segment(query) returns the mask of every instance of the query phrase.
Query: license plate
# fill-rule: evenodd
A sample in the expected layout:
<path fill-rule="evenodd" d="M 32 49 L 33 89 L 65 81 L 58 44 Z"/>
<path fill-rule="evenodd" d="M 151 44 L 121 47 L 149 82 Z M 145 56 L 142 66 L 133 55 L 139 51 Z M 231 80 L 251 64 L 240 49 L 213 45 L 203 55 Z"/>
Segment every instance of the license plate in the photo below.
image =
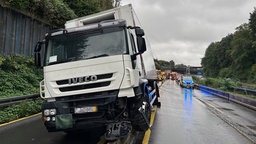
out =
<path fill-rule="evenodd" d="M 97 112 L 97 107 L 95 106 L 89 106 L 85 107 L 78 107 L 74 109 L 74 111 L 76 114 L 87 113 L 93 112 Z"/>

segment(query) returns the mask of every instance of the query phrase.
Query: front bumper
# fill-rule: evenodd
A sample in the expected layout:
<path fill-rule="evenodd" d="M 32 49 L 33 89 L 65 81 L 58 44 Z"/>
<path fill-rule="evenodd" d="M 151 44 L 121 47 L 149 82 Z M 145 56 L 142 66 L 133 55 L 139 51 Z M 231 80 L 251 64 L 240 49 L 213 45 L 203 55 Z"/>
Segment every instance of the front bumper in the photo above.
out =
<path fill-rule="evenodd" d="M 77 129 L 91 129 L 91 128 L 104 126 L 107 123 L 108 119 L 107 115 L 108 111 L 108 107 L 112 104 L 117 100 L 117 97 L 118 91 L 113 91 L 109 92 L 106 92 L 83 96 L 84 95 L 78 96 L 74 96 L 59 98 L 57 98 L 55 102 L 47 102 L 42 105 L 42 116 L 44 123 L 44 124 L 49 132 L 58 131 L 65 131 Z M 75 113 L 75 108 L 78 107 L 85 107 L 83 106 L 90 107 L 92 106 L 97 107 L 97 111 L 93 112 L 79 113 Z M 55 109 L 56 113 L 49 114 L 44 110 L 52 110 Z"/>

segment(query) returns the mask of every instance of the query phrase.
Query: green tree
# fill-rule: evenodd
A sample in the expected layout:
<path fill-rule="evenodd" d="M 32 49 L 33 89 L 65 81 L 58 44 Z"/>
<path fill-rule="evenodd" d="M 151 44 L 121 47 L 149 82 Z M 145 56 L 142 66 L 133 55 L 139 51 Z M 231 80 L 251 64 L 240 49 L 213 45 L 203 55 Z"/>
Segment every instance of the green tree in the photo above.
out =
<path fill-rule="evenodd" d="M 220 42 L 211 43 L 208 47 L 205 53 L 205 57 L 202 60 L 201 64 L 203 65 L 205 74 L 207 76 L 215 77 L 219 76 L 230 77 L 231 75 L 230 71 L 229 73 L 229 68 L 232 63 L 232 59 L 230 54 L 231 48 L 231 43 L 233 38 L 233 34 L 229 34 L 229 35 L 223 38 L 222 39 Z"/>
<path fill-rule="evenodd" d="M 234 34 L 233 40 L 231 44 L 232 47 L 231 56 L 233 60 L 232 68 L 234 73 L 236 77 L 238 77 L 243 80 L 246 80 L 250 72 L 250 70 L 255 61 L 256 55 L 256 49 L 252 47 L 252 43 L 253 43 L 251 34 L 250 33 L 249 25 L 247 24 L 242 24 L 242 25 L 238 27 L 236 32 Z"/>
<path fill-rule="evenodd" d="M 172 70 L 174 68 L 175 62 L 172 60 L 168 62 L 168 61 L 161 60 L 155 59 L 154 60 L 156 68 L 157 69 L 164 71 L 167 70 Z"/>
<path fill-rule="evenodd" d="M 13 1 L 7 1 L 11 4 L 10 5 L 18 9 L 23 10 L 27 10 L 27 8 L 30 2 L 33 2 L 29 0 L 15 0 Z"/>
<path fill-rule="evenodd" d="M 48 23 L 52 26 L 56 28 L 57 27 L 64 27 L 64 23 L 68 20 L 78 17 L 86 16 L 87 15 L 101 11 L 112 8 L 112 1 L 110 0 L 2 0 L 0 3 L 3 5 L 22 11 L 33 17 L 40 19 Z"/>
<path fill-rule="evenodd" d="M 218 63 L 217 63 L 220 68 L 220 69 L 230 67 L 230 66 L 232 63 L 232 59 L 230 54 L 231 48 L 231 43 L 233 39 L 233 34 L 229 34 L 229 35 L 223 38 L 222 39 L 217 47 L 217 51 L 216 51 L 218 58 Z"/>
<path fill-rule="evenodd" d="M 210 44 L 206 50 L 205 55 L 202 59 L 201 63 L 204 68 L 204 75 L 212 77 L 228 77 L 250 82 L 256 82 L 256 7 L 250 15 L 249 23 L 243 24 L 236 28 L 235 34 L 230 34 L 222 39 L 220 42 L 215 42 Z"/>
<path fill-rule="evenodd" d="M 170 67 L 172 70 L 175 66 L 175 63 L 172 59 L 170 62 L 169 60 L 170 66 Z"/>
<path fill-rule="evenodd" d="M 202 59 L 201 64 L 204 68 L 203 70 L 205 75 L 207 76 L 214 77 L 218 76 L 219 71 L 220 69 L 218 57 L 218 48 L 220 44 L 220 42 L 214 42 L 216 43 L 211 43 L 206 50 L 205 55 Z"/>
<path fill-rule="evenodd" d="M 112 0 L 99 0 L 100 4 L 100 7 L 104 10 L 110 9 L 113 8 L 112 4 Z"/>
<path fill-rule="evenodd" d="M 186 68 L 187 66 L 183 64 L 179 64 L 175 65 L 175 68 Z"/>
<path fill-rule="evenodd" d="M 4 1 L 0 3 L 2 3 L 8 7 L 10 7 L 24 12 L 33 17 L 35 17 L 39 19 L 42 19 L 47 22 L 54 27 L 63 27 L 65 22 L 66 21 L 74 18 L 77 17 L 73 11 L 73 10 L 61 0 L 2 0 Z"/>
<path fill-rule="evenodd" d="M 253 9 L 255 10 L 251 13 L 250 14 L 249 22 L 249 26 L 251 30 L 251 33 L 254 39 L 256 38 L 256 8 Z"/>
<path fill-rule="evenodd" d="M 73 11 L 73 10 L 69 8 L 66 4 L 64 4 L 62 0 L 41 0 L 43 7 L 45 11 L 44 12 L 43 18 L 46 19 L 47 19 L 47 16 L 50 23 L 59 27 L 63 27 L 65 22 L 68 20 L 72 19 L 76 17 L 77 17 Z"/>
<path fill-rule="evenodd" d="M 78 17 L 86 16 L 87 15 L 97 12 L 112 8 L 112 4 L 111 0 L 64 0 L 64 4 L 65 2 L 75 13 Z"/>
<path fill-rule="evenodd" d="M 250 12 L 249 26 L 251 30 L 251 34 L 253 39 L 252 46 L 252 50 L 253 48 L 255 52 L 256 50 L 256 8 L 254 8 L 254 10 L 251 14 Z M 255 56 L 256 54 L 254 53 L 255 54 L 254 57 L 253 66 L 252 64 L 249 80 L 251 80 L 252 82 L 256 82 L 256 56 Z"/>
<path fill-rule="evenodd" d="M 242 25 L 236 28 L 236 32 L 225 37 L 219 42 L 211 43 L 208 47 L 205 53 L 205 55 L 201 62 L 201 63 L 204 68 L 204 73 L 206 76 L 215 77 L 234 77 L 243 80 L 248 80 L 250 76 L 253 72 L 251 70 L 252 65 L 255 63 L 256 54 L 256 50 L 252 45 L 253 41 L 252 40 L 251 32 L 248 24 L 242 24 Z"/>

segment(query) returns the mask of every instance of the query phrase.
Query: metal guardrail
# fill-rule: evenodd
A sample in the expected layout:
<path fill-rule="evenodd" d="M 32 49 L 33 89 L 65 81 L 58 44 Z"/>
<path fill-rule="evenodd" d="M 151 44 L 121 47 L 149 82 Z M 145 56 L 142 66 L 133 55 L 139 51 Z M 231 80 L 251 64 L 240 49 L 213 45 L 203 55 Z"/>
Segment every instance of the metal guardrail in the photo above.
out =
<path fill-rule="evenodd" d="M 210 87 L 199 85 L 198 84 L 198 88 L 201 90 L 209 92 L 212 94 L 216 95 L 229 100 L 230 96 L 230 94 L 222 91 L 220 91 L 216 89 Z"/>
<path fill-rule="evenodd" d="M 0 107 L 7 106 L 9 105 L 18 103 L 25 100 L 29 100 L 38 98 L 41 96 L 38 94 L 34 94 L 30 95 L 18 96 L 15 97 L 5 98 L 0 99 Z"/>
<path fill-rule="evenodd" d="M 221 91 L 210 87 L 199 85 L 198 87 L 200 90 L 208 92 L 212 94 L 223 98 L 234 102 L 242 105 L 252 109 L 256 110 L 256 100 L 251 98 L 244 97 L 236 95 L 226 92 Z"/>
<path fill-rule="evenodd" d="M 256 90 L 249 89 L 236 87 L 232 87 L 228 89 L 231 90 L 242 92 L 246 94 L 249 94 L 256 95 Z"/>

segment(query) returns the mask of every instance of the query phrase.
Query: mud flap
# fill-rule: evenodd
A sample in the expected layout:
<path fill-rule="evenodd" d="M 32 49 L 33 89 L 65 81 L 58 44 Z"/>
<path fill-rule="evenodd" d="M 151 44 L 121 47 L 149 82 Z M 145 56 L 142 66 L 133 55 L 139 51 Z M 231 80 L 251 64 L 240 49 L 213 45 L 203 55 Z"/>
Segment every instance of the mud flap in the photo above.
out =
<path fill-rule="evenodd" d="M 64 114 L 60 115 L 57 115 L 56 118 L 56 129 L 68 129 L 73 127 L 73 123 L 72 120 L 73 122 L 72 114 Z"/>

